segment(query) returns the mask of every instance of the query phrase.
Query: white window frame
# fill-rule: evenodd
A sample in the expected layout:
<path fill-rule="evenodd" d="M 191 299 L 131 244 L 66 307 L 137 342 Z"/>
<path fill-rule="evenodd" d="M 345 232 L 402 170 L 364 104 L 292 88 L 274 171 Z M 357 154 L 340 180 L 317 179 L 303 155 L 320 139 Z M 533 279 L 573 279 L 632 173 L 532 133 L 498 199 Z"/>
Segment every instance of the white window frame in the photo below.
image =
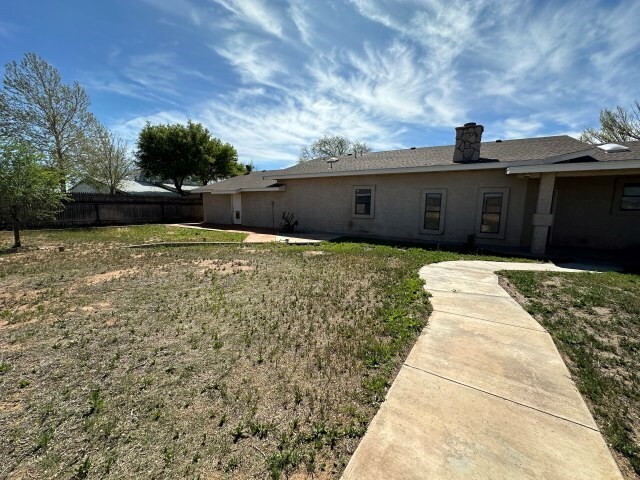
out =
<path fill-rule="evenodd" d="M 421 190 L 421 204 L 419 224 L 420 228 L 419 229 L 420 233 L 436 235 L 443 234 L 445 227 L 447 196 L 447 189 L 435 188 L 430 188 Z M 440 221 L 439 228 L 436 230 L 424 228 L 426 201 L 427 194 L 441 194 L 440 217 Z"/>
<path fill-rule="evenodd" d="M 640 177 L 636 176 L 630 176 L 628 177 L 620 177 L 616 179 L 615 188 L 611 213 L 612 215 L 629 216 L 640 216 L 640 210 L 626 209 L 622 209 L 622 203 L 623 193 L 625 185 L 634 184 L 640 184 Z"/>
<path fill-rule="evenodd" d="M 483 187 L 478 189 L 476 215 L 476 224 L 475 233 L 477 238 L 485 238 L 504 239 L 507 225 L 508 215 L 509 197 L 510 189 L 507 187 Z M 481 232 L 484 198 L 485 194 L 490 194 L 492 193 L 498 193 L 502 194 L 502 204 L 500 216 L 500 222 L 499 231 L 496 233 Z"/>
<path fill-rule="evenodd" d="M 376 192 L 375 185 L 355 185 L 352 189 L 352 195 L 351 210 L 352 218 L 357 219 L 373 219 L 375 216 L 375 202 Z M 359 189 L 371 189 L 371 195 L 370 214 L 355 214 L 356 202 L 356 191 Z"/>

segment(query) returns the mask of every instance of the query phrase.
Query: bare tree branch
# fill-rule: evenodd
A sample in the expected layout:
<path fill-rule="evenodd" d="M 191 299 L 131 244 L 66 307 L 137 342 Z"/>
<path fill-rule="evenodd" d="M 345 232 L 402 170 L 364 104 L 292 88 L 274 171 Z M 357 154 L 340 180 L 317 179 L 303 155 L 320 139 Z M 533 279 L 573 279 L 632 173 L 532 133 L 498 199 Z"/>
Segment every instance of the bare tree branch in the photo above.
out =
<path fill-rule="evenodd" d="M 19 139 L 32 145 L 41 152 L 47 165 L 58 170 L 62 176 L 63 186 L 77 175 L 77 157 L 80 153 L 83 136 L 94 119 L 89 110 L 90 101 L 85 91 L 78 83 L 64 84 L 58 71 L 34 53 L 27 53 L 19 64 L 14 61 L 7 64 L 3 81 L 3 88 L 0 92 L 0 137 Z"/>
<path fill-rule="evenodd" d="M 618 105 L 615 110 L 605 109 L 601 110 L 599 118 L 601 124 L 599 130 L 592 127 L 587 128 L 580 134 L 580 140 L 585 142 L 594 144 L 607 143 L 618 143 L 636 140 L 640 140 L 640 102 L 636 101 L 634 105 L 630 110 Z"/>

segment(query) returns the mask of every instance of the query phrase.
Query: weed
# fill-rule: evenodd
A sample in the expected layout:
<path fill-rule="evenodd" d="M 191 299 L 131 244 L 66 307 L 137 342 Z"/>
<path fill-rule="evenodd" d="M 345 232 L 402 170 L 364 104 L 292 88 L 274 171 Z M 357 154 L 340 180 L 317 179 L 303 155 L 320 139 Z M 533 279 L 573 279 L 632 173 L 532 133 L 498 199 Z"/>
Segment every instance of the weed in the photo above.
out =
<path fill-rule="evenodd" d="M 104 406 L 104 400 L 101 394 L 99 389 L 92 389 L 89 395 L 89 410 L 85 416 L 89 416 L 95 414 L 99 414 L 103 410 Z"/>
<path fill-rule="evenodd" d="M 4 374 L 8 372 L 11 368 L 11 364 L 7 362 L 3 361 L 1 362 L 0 363 L 0 374 Z"/>

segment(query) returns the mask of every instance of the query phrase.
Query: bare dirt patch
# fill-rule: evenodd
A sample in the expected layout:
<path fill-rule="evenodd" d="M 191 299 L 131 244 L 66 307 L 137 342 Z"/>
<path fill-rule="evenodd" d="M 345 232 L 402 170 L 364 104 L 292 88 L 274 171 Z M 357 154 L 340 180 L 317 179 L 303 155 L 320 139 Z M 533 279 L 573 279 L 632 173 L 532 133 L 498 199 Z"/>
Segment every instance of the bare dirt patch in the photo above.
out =
<path fill-rule="evenodd" d="M 304 251 L 303 254 L 304 257 L 312 257 L 324 255 L 327 253 L 323 251 L 314 250 L 310 250 L 308 251 Z"/>
<path fill-rule="evenodd" d="M 241 259 L 230 261 L 215 259 L 206 259 L 194 262 L 200 269 L 197 271 L 201 274 L 208 272 L 213 272 L 220 275 L 232 275 L 244 272 L 255 270 L 255 268 L 250 261 Z"/>
<path fill-rule="evenodd" d="M 103 273 L 92 275 L 84 278 L 83 281 L 88 285 L 93 285 L 123 278 L 124 277 L 130 277 L 135 275 L 139 272 L 139 268 L 129 268 L 127 269 L 115 270 Z"/>
<path fill-rule="evenodd" d="M 109 302 L 97 302 L 92 304 L 83 306 L 79 309 L 83 311 L 83 312 L 87 312 L 91 313 L 96 312 L 106 311 L 112 308 L 112 304 Z"/>

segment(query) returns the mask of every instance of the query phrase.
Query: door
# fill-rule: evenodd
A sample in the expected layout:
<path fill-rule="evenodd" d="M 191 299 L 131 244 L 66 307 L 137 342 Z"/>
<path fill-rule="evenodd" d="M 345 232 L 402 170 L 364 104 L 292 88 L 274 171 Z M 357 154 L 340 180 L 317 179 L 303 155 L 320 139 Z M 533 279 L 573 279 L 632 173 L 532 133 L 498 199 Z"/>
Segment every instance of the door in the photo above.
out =
<path fill-rule="evenodd" d="M 241 217 L 241 194 L 232 194 L 232 206 L 233 224 L 242 224 Z"/>

